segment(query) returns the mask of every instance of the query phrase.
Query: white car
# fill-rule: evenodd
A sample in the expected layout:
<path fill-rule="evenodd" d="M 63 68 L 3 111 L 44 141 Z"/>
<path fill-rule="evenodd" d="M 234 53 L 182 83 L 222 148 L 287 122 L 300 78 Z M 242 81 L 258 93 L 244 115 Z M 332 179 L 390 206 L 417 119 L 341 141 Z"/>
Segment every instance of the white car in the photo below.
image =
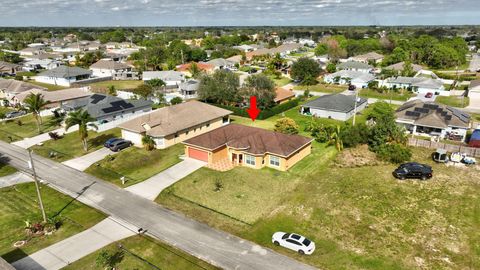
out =
<path fill-rule="evenodd" d="M 272 237 L 272 243 L 276 245 L 288 248 L 297 252 L 302 255 L 305 254 L 310 255 L 314 252 L 315 248 L 315 243 L 304 237 L 300 235 L 291 233 L 279 232 L 275 232 Z"/>

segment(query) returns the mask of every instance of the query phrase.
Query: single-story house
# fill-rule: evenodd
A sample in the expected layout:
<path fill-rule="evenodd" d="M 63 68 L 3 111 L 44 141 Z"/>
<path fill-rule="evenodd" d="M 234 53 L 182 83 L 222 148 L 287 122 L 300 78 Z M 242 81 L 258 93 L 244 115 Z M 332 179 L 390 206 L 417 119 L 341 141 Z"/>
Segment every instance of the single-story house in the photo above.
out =
<path fill-rule="evenodd" d="M 62 62 L 57 60 L 46 58 L 48 59 L 33 59 L 29 61 L 24 62 L 23 67 L 24 70 L 30 71 L 34 71 L 40 69 L 46 69 L 48 70 L 56 68 L 62 65 Z"/>
<path fill-rule="evenodd" d="M 301 114 L 311 115 L 316 117 L 333 119 L 338 120 L 345 121 L 351 118 L 355 113 L 355 109 L 357 113 L 361 111 L 366 108 L 367 104 L 367 100 L 358 96 L 356 101 L 354 95 L 332 94 L 322 96 L 314 100 L 308 102 L 302 105 L 301 110 Z"/>
<path fill-rule="evenodd" d="M 35 81 L 55 85 L 59 85 L 69 87 L 73 83 L 82 80 L 90 78 L 92 73 L 90 70 L 85 69 L 77 67 L 59 66 L 59 67 L 49 70 L 43 72 L 34 77 Z"/>
<path fill-rule="evenodd" d="M 184 82 L 185 80 L 185 75 L 182 73 L 177 71 L 173 71 L 169 70 L 171 71 L 147 71 L 143 72 L 143 81 L 148 81 L 154 79 L 160 79 L 165 82 L 166 86 L 166 88 L 172 89 L 173 88 L 178 88 L 180 84 Z"/>
<path fill-rule="evenodd" d="M 244 44 L 242 45 L 234 46 L 231 48 L 236 49 L 244 52 L 248 52 L 256 50 L 256 48 L 249 45 Z"/>
<path fill-rule="evenodd" d="M 370 65 L 366 63 L 353 61 L 348 61 L 339 64 L 336 66 L 337 70 L 343 70 L 358 71 L 368 73 L 372 72 L 374 68 Z"/>
<path fill-rule="evenodd" d="M 355 85 L 358 88 L 366 88 L 370 82 L 374 81 L 375 79 L 374 75 L 366 72 L 350 70 L 341 70 L 334 73 L 324 76 L 324 81 L 328 83 L 349 84 Z"/>
<path fill-rule="evenodd" d="M 210 164 L 225 161 L 230 162 L 235 166 L 243 166 L 258 169 L 265 167 L 273 168 L 281 171 L 285 171 L 289 169 L 299 161 L 311 153 L 311 145 L 312 139 L 298 135 L 289 135 L 253 127 L 235 124 L 229 124 L 214 130 L 187 140 L 183 142 L 185 146 L 185 156 L 206 162 Z"/>
<path fill-rule="evenodd" d="M 400 76 L 396 77 L 387 78 L 383 83 L 383 85 L 391 89 L 408 89 L 414 92 L 419 93 L 426 93 L 430 92 L 434 93 L 436 92 L 445 90 L 443 82 L 441 80 L 422 77 L 407 77 Z"/>
<path fill-rule="evenodd" d="M 15 102 L 15 98 L 18 94 L 34 89 L 46 90 L 46 88 L 29 83 L 12 79 L 0 79 L 0 99 L 3 99 L 7 101 L 9 105 L 13 106 Z"/>
<path fill-rule="evenodd" d="M 22 66 L 17 64 L 10 63 L 8 62 L 0 61 L 0 73 L 15 74 L 20 71 L 22 71 Z"/>
<path fill-rule="evenodd" d="M 108 59 L 102 59 L 91 65 L 89 69 L 92 71 L 92 75 L 95 77 L 113 77 L 116 73 L 121 72 L 128 72 L 132 71 L 132 67 L 126 64 Z"/>
<path fill-rule="evenodd" d="M 235 67 L 235 63 L 222 58 L 215 58 L 217 59 L 213 59 L 207 62 L 206 63 L 214 67 L 214 70 L 223 69 L 231 69 Z"/>
<path fill-rule="evenodd" d="M 199 70 L 208 74 L 212 73 L 214 69 L 214 66 L 210 64 L 202 62 L 190 62 L 192 63 L 188 63 L 177 66 L 176 70 L 184 74 L 185 76 L 192 77 L 190 70 L 191 65 L 194 63 L 196 64 Z"/>
<path fill-rule="evenodd" d="M 184 82 L 179 85 L 179 90 L 185 99 L 188 99 L 197 97 L 197 92 L 199 88 L 200 82 L 197 80 L 189 80 L 185 82 Z"/>
<path fill-rule="evenodd" d="M 118 126 L 122 129 L 122 137 L 133 142 L 138 147 L 142 147 L 142 138 L 145 136 L 151 136 L 155 142 L 156 148 L 161 149 L 166 148 L 209 131 L 211 131 L 229 123 L 229 115 L 233 112 L 197 101 L 189 101 L 177 105 L 160 108 L 148 114 L 137 117 Z"/>
<path fill-rule="evenodd" d="M 466 135 L 471 125 L 471 118 L 469 114 L 455 108 L 445 105 L 432 102 L 424 102 L 418 98 L 405 103 L 398 109 L 395 114 L 397 124 L 403 126 L 410 133 L 416 135 L 438 136 L 443 139 L 450 139 L 454 140 L 465 141 Z"/>
<path fill-rule="evenodd" d="M 295 94 L 293 91 L 280 87 L 279 87 L 275 89 L 276 93 L 274 100 L 275 103 L 280 104 L 287 102 L 295 98 Z"/>
<path fill-rule="evenodd" d="M 24 100 L 31 94 L 41 94 L 43 98 L 47 103 L 46 108 L 56 108 L 61 107 L 64 103 L 87 97 L 88 97 L 92 94 L 88 90 L 81 88 L 70 88 L 72 89 L 67 89 L 55 91 L 42 90 L 38 89 L 32 89 L 21 93 L 17 95 L 13 98 L 13 104 L 23 104 Z"/>
<path fill-rule="evenodd" d="M 404 70 L 405 61 L 404 63 L 403 61 L 398 63 L 390 65 L 384 68 L 384 69 L 391 70 L 398 72 L 400 72 Z M 423 69 L 422 66 L 421 66 L 417 64 L 413 64 L 413 63 L 411 64 L 413 72 L 417 72 Z"/>
<path fill-rule="evenodd" d="M 354 56 L 349 58 L 349 60 L 358 62 L 367 63 L 367 64 L 371 62 L 377 63 L 377 64 L 383 61 L 384 57 L 384 56 L 375 52 L 370 52 L 368 53 Z"/>
<path fill-rule="evenodd" d="M 68 112 L 79 109 L 86 110 L 94 119 L 95 117 L 97 123 L 101 124 L 124 118 L 131 118 L 142 113 L 151 111 L 153 102 L 152 101 L 140 99 L 136 100 L 125 100 L 118 97 L 100 94 L 94 94 L 90 96 L 64 103 L 61 108 Z"/>

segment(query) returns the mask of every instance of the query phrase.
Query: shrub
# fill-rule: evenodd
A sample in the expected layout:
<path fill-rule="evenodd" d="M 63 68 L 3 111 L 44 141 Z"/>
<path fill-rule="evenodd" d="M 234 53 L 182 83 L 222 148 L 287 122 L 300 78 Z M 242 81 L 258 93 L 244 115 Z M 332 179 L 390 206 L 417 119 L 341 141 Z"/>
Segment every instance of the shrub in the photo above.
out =
<path fill-rule="evenodd" d="M 286 134 L 298 134 L 299 128 L 298 124 L 292 119 L 287 117 L 283 117 L 285 118 L 281 118 L 276 121 L 274 131 Z"/>
<path fill-rule="evenodd" d="M 49 132 L 48 134 L 51 139 L 56 140 L 60 139 L 63 137 L 56 132 Z"/>
<path fill-rule="evenodd" d="M 175 98 L 172 98 L 170 102 L 172 106 L 173 105 L 179 104 L 183 102 L 182 98 L 178 97 L 173 97 Z"/>
<path fill-rule="evenodd" d="M 407 161 L 411 159 L 412 154 L 410 149 L 400 144 L 385 144 L 380 146 L 379 146 L 376 152 L 379 159 L 393 163 L 401 163 Z"/>
<path fill-rule="evenodd" d="M 358 145 L 362 144 L 366 144 L 368 141 L 368 137 L 369 131 L 368 127 L 365 124 L 361 123 L 354 126 L 350 125 L 346 125 L 341 131 L 341 132 L 340 136 L 343 142 L 345 148 L 355 147 Z"/>
<path fill-rule="evenodd" d="M 277 114 L 279 114 L 290 109 L 295 107 L 299 104 L 299 100 L 298 99 L 294 99 L 292 100 L 287 102 L 273 107 L 269 109 L 262 110 L 258 116 L 257 119 L 262 120 L 267 119 Z M 245 117 L 249 117 L 248 113 L 247 113 L 245 108 L 236 107 L 218 104 L 215 104 L 215 106 L 223 108 L 232 111 L 234 115 Z"/>
<path fill-rule="evenodd" d="M 214 191 L 217 192 L 221 191 L 222 190 L 224 186 L 223 187 L 223 183 L 220 179 L 216 179 L 214 185 Z"/>

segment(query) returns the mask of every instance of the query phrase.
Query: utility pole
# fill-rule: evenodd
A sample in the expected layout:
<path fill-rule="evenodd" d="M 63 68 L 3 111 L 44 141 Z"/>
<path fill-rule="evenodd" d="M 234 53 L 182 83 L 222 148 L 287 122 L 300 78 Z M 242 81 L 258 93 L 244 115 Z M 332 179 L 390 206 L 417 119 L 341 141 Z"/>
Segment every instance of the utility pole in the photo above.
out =
<path fill-rule="evenodd" d="M 358 90 L 355 89 L 355 93 L 354 106 L 354 113 L 352 125 L 355 126 L 356 117 L 357 109 L 357 104 L 358 94 Z"/>
<path fill-rule="evenodd" d="M 32 170 L 37 194 L 38 199 L 40 208 L 42 213 L 43 219 L 43 220 L 46 224 L 47 220 L 46 215 L 44 208 L 42 199 L 39 187 L 39 185 L 36 173 L 32 156 L 32 150 L 30 150 L 28 151 L 30 160 L 29 162 L 29 166 Z"/>

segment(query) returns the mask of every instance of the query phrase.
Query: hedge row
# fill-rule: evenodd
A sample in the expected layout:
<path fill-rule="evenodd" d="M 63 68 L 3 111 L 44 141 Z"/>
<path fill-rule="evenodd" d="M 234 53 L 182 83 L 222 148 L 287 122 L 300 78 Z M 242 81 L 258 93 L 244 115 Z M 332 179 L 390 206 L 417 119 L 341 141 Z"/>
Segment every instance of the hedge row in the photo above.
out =
<path fill-rule="evenodd" d="M 294 99 L 292 100 L 287 102 L 279 105 L 277 105 L 269 109 L 263 110 L 262 110 L 257 118 L 258 119 L 262 120 L 267 119 L 273 116 L 286 111 L 299 105 L 299 99 Z M 245 108 L 242 108 L 224 105 L 216 104 L 214 105 L 231 111 L 232 111 L 234 115 L 245 117 L 249 117 L 249 116 Z"/>

